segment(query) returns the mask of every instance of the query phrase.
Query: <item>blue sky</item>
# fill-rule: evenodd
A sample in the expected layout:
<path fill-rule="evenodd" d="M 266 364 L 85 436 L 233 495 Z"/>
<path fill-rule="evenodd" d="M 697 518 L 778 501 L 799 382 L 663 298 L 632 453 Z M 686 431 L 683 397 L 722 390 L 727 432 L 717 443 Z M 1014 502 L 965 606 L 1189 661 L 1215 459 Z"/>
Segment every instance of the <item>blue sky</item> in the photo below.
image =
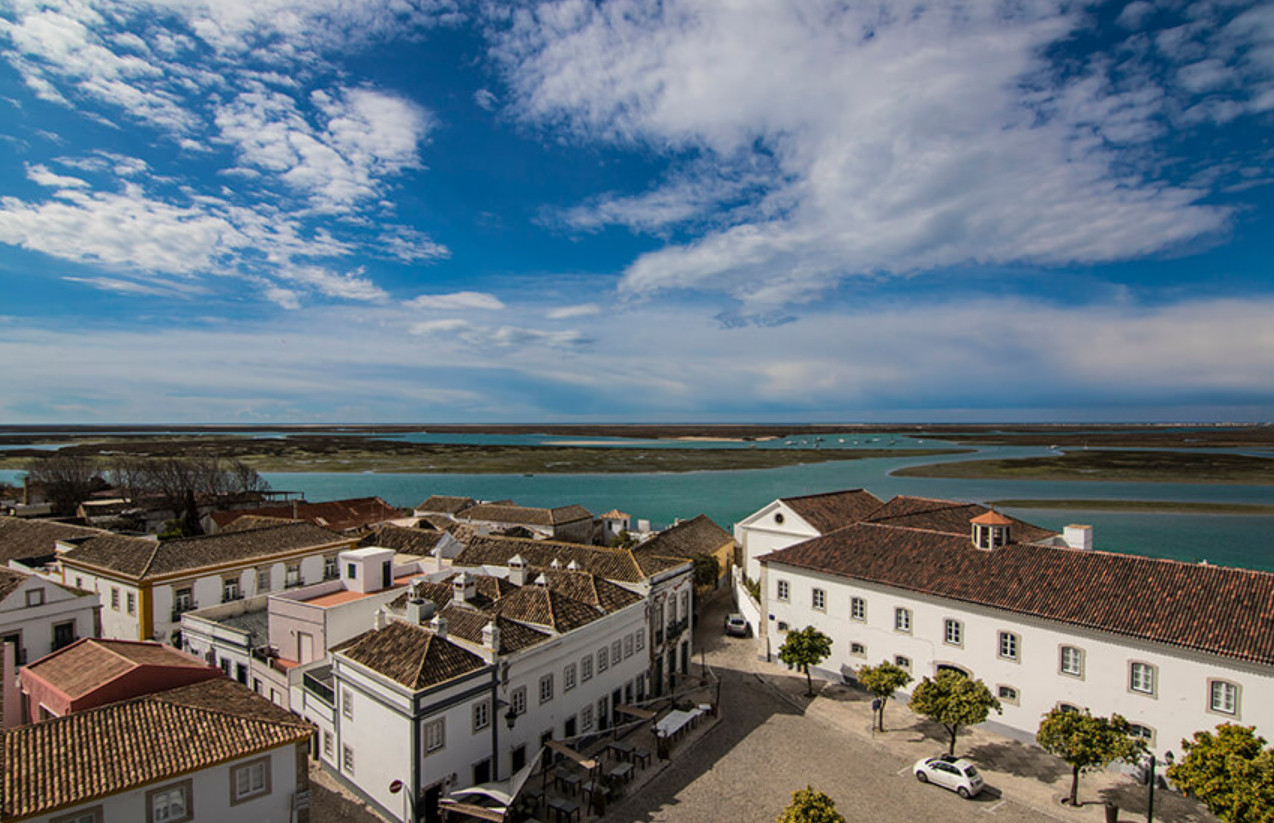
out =
<path fill-rule="evenodd" d="M 0 395 L 0 422 L 220 422 L 1269 420 L 1274 417 L 1274 291 L 1271 287 L 1274 6 L 1218 0 L 1079 5 L 1068 2 L 833 3 L 549 0 L 536 4 L 418 0 L 0 0 Z"/>

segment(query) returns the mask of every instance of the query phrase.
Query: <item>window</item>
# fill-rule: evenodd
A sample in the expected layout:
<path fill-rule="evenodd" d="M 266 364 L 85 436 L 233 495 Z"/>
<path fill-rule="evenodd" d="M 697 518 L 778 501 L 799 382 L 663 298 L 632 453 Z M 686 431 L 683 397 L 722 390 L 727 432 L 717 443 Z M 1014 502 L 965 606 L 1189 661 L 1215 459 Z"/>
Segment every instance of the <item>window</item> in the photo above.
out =
<path fill-rule="evenodd" d="M 580 664 L 580 675 L 582 681 L 587 681 L 591 679 L 593 674 L 593 659 L 591 654 L 581 659 Z"/>
<path fill-rule="evenodd" d="M 779 632 L 786 632 L 789 630 L 789 626 L 787 622 L 783 621 L 779 621 L 777 627 Z"/>
<path fill-rule="evenodd" d="M 191 790 L 193 781 L 188 780 L 153 790 L 147 793 L 147 803 L 152 823 L 179 823 L 193 819 Z"/>
<path fill-rule="evenodd" d="M 645 647 L 644 629 L 638 629 L 635 635 L 635 646 L 637 651 L 642 651 Z"/>
<path fill-rule="evenodd" d="M 960 646 L 963 641 L 963 629 L 962 622 L 958 620 L 949 618 L 944 620 L 944 642 L 949 645 Z"/>
<path fill-rule="evenodd" d="M 618 665 L 622 657 L 622 640 L 615 640 L 611 647 L 611 662 L 616 665 Z"/>
<path fill-rule="evenodd" d="M 65 816 L 53 818 L 50 823 L 102 823 L 103 817 L 103 807 L 99 805 L 88 809 L 79 811 Z"/>
<path fill-rule="evenodd" d="M 778 512 L 774 514 L 774 522 L 777 524 L 782 524 L 784 521 L 784 516 L 782 512 Z"/>
<path fill-rule="evenodd" d="M 425 750 L 426 755 L 444 748 L 445 744 L 445 718 L 439 718 L 428 722 L 424 726 Z"/>
<path fill-rule="evenodd" d="M 1149 664 L 1140 662 L 1133 662 L 1130 666 L 1130 690 L 1146 694 L 1155 694 L 1155 667 Z"/>
<path fill-rule="evenodd" d="M 342 713 L 345 718 L 349 719 L 353 719 L 353 693 L 347 689 L 342 692 Z"/>
<path fill-rule="evenodd" d="M 1019 699 L 1018 690 L 1014 687 L 1006 685 L 1000 685 L 997 690 L 997 695 L 1000 700 L 1007 702 L 1016 704 Z"/>
<path fill-rule="evenodd" d="M 348 563 L 347 566 L 347 572 L 346 577 L 351 580 L 356 579 L 357 575 L 357 568 L 356 564 Z"/>
<path fill-rule="evenodd" d="M 605 671 L 608 667 L 608 651 L 606 647 L 602 647 L 597 654 L 597 670 L 599 673 Z"/>
<path fill-rule="evenodd" d="M 37 607 L 44 604 L 44 589 L 34 589 L 26 592 L 25 598 L 27 607 Z"/>
<path fill-rule="evenodd" d="M 899 607 L 895 609 L 895 631 L 911 633 L 911 610 Z"/>
<path fill-rule="evenodd" d="M 116 587 L 111 587 L 111 609 L 115 611 L 120 611 L 120 590 Z"/>
<path fill-rule="evenodd" d="M 76 641 L 75 630 L 75 621 L 68 621 L 52 625 L 52 647 L 54 651 L 58 650 Z"/>
<path fill-rule="evenodd" d="M 778 580 L 777 582 L 776 599 L 780 601 L 788 601 L 790 594 L 790 587 L 788 581 L 784 580 Z"/>
<path fill-rule="evenodd" d="M 323 580 L 332 580 L 338 578 L 338 562 L 336 556 L 324 556 L 324 565 Z"/>
<path fill-rule="evenodd" d="M 1084 656 L 1083 651 L 1077 647 L 1069 646 L 1062 646 L 1060 652 L 1060 660 L 1059 669 L 1062 674 L 1078 677 L 1083 677 Z"/>
<path fill-rule="evenodd" d="M 634 654 L 634 636 L 630 634 L 624 637 L 624 658 L 626 659 L 630 657 Z"/>
<path fill-rule="evenodd" d="M 1214 680 L 1210 684 L 1210 709 L 1215 712 L 1231 715 L 1237 715 L 1239 700 L 1239 687 L 1235 684 L 1226 681 Z"/>
<path fill-rule="evenodd" d="M 175 611 L 179 614 L 193 609 L 193 590 L 189 587 L 175 590 Z"/>
<path fill-rule="evenodd" d="M 591 704 L 583 707 L 580 713 L 580 721 L 581 731 L 587 732 L 593 728 L 593 708 Z"/>
<path fill-rule="evenodd" d="M 136 593 L 131 591 L 126 593 L 127 613 L 130 615 L 136 615 Z"/>
<path fill-rule="evenodd" d="M 858 621 L 866 621 L 866 606 L 865 599 L 860 597 L 851 597 L 851 619 Z"/>
<path fill-rule="evenodd" d="M 479 701 L 473 705 L 473 730 L 475 734 L 489 727 L 490 722 L 490 705 L 489 701 L 484 699 Z"/>
<path fill-rule="evenodd" d="M 354 775 L 355 771 L 355 761 L 353 748 L 348 744 L 343 744 L 342 761 L 342 770 L 348 774 Z"/>
<path fill-rule="evenodd" d="M 563 691 L 571 691 L 576 685 L 576 664 L 572 663 L 566 665 L 563 671 Z"/>
<path fill-rule="evenodd" d="M 1134 738 L 1142 740 L 1149 746 L 1153 747 L 1155 735 L 1153 729 L 1143 725 L 1134 723 L 1129 726 L 1129 735 Z"/>
<path fill-rule="evenodd" d="M 247 800 L 271 793 L 269 758 L 262 758 L 231 769 L 232 805 Z"/>
<path fill-rule="evenodd" d="M 894 664 L 900 668 L 910 671 L 912 663 L 910 658 L 898 654 L 894 659 Z"/>
<path fill-rule="evenodd" d="M 539 685 L 539 701 L 541 705 L 552 700 L 554 687 L 553 678 L 553 674 L 546 674 L 540 678 Z"/>
<path fill-rule="evenodd" d="M 510 699 L 510 707 L 512 712 L 516 715 L 524 714 L 527 710 L 526 687 L 522 686 L 515 689 L 511 692 Z"/>
<path fill-rule="evenodd" d="M 239 588 L 239 582 L 237 578 L 228 578 L 223 580 L 223 597 L 222 602 L 230 602 L 240 599 Z"/>
<path fill-rule="evenodd" d="M 1018 636 L 1009 632 L 999 632 L 999 658 L 1010 660 L 1018 660 Z"/>
<path fill-rule="evenodd" d="M 75 576 L 75 588 L 82 590 L 84 589 L 83 578 L 80 576 Z"/>
<path fill-rule="evenodd" d="M 866 654 L 866 649 L 864 644 L 856 642 L 851 642 L 851 654 L 855 656 L 864 657 Z"/>
<path fill-rule="evenodd" d="M 286 565 L 285 580 L 285 588 L 291 588 L 301 585 L 301 569 L 299 564 Z"/>
<path fill-rule="evenodd" d="M 324 756 L 330 758 L 333 752 L 333 736 L 331 732 L 325 731 L 323 733 L 323 744 L 322 742 Z"/>
<path fill-rule="evenodd" d="M 257 572 L 257 592 L 260 593 L 268 592 L 271 588 L 271 573 L 269 569 L 262 569 Z"/>
<path fill-rule="evenodd" d="M 824 611 L 826 610 L 826 591 L 820 588 L 812 588 L 812 606 L 815 610 Z"/>
<path fill-rule="evenodd" d="M 1068 703 L 1059 703 L 1057 707 L 1060 712 L 1067 713 L 1077 713 L 1080 711 L 1078 707 Z"/>
<path fill-rule="evenodd" d="M 690 616 L 690 594 L 688 590 L 681 593 L 681 613 L 683 619 L 688 619 Z"/>

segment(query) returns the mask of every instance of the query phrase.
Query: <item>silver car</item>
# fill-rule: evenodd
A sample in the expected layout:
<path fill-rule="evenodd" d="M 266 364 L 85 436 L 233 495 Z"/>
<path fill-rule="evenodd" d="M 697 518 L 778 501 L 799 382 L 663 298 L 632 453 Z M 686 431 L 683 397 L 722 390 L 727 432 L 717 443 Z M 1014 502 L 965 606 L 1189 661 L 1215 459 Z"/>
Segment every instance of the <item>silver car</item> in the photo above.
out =
<path fill-rule="evenodd" d="M 962 758 L 955 758 L 944 756 L 921 759 L 915 765 L 913 771 L 918 781 L 922 783 L 932 783 L 957 793 L 963 798 L 970 798 L 978 794 L 984 787 L 984 780 L 973 764 Z"/>
<path fill-rule="evenodd" d="M 728 615 L 725 619 L 725 623 L 724 628 L 725 634 L 732 636 L 747 637 L 751 631 L 745 618 L 741 614 L 735 613 Z"/>

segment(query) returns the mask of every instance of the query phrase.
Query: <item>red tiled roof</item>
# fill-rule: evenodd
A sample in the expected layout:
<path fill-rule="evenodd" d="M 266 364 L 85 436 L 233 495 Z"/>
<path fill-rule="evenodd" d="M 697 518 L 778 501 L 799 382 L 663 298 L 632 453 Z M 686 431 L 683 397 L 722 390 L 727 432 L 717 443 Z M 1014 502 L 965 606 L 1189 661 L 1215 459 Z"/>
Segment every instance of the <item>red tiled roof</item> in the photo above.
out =
<path fill-rule="evenodd" d="M 37 676 L 72 699 L 78 698 L 129 671 L 144 667 L 187 668 L 205 670 L 220 677 L 220 670 L 210 666 L 199 659 L 166 645 L 158 643 L 92 638 L 84 638 L 25 667 L 27 672 Z"/>
<path fill-rule="evenodd" d="M 212 518 L 221 529 L 241 517 L 248 516 L 278 518 L 307 521 L 337 531 L 345 531 L 372 525 L 404 516 L 404 511 L 391 506 L 379 497 L 362 498 L 289 504 L 245 510 L 213 512 Z"/>
<path fill-rule="evenodd" d="M 896 496 L 864 518 L 863 522 L 936 531 L 956 535 L 969 536 L 970 524 L 974 519 L 992 512 L 988 507 L 974 503 L 904 496 Z M 997 518 L 1003 518 L 1001 525 L 1010 525 L 1011 540 L 1018 542 L 1041 542 L 1058 533 L 997 513 Z"/>
<path fill-rule="evenodd" d="M 781 501 L 822 534 L 861 520 L 881 505 L 881 501 L 865 489 L 853 489 L 795 497 L 782 498 Z"/>
<path fill-rule="evenodd" d="M 971 519 L 969 523 L 981 525 L 989 525 L 1010 526 L 1014 524 L 1014 520 L 1003 515 L 993 509 L 985 513 Z"/>
<path fill-rule="evenodd" d="M 1066 623 L 1265 664 L 1274 664 L 1274 573 L 1188 563 L 1098 551 L 1088 551 L 1018 542 L 989 552 L 975 548 L 967 535 L 867 523 L 854 525 L 761 557 L 761 562 L 811 570 Z"/>
<path fill-rule="evenodd" d="M 438 636 L 433 632 L 422 627 L 395 620 L 384 628 L 368 632 L 341 652 L 345 656 L 411 689 L 418 691 L 480 669 L 485 665 L 482 658 Z"/>
<path fill-rule="evenodd" d="M 639 554 L 651 554 L 673 558 L 693 558 L 698 555 L 712 555 L 726 545 L 733 545 L 733 537 L 713 521 L 702 513 L 695 518 L 681 522 L 659 533 L 633 549 Z"/>

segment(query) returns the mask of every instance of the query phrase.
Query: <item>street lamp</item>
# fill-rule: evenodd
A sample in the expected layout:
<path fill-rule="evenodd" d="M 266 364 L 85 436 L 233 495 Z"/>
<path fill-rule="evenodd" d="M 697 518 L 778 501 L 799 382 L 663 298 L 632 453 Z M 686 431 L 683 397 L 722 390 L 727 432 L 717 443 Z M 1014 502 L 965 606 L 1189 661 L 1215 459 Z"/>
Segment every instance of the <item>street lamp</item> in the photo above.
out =
<path fill-rule="evenodd" d="M 1154 799 L 1156 784 L 1155 768 L 1157 760 L 1153 752 L 1150 752 L 1149 777 L 1148 782 L 1149 792 L 1147 816 L 1147 823 L 1153 823 L 1154 817 Z M 1166 751 L 1164 760 L 1166 766 L 1171 766 L 1174 761 L 1174 754 L 1170 751 Z"/>

